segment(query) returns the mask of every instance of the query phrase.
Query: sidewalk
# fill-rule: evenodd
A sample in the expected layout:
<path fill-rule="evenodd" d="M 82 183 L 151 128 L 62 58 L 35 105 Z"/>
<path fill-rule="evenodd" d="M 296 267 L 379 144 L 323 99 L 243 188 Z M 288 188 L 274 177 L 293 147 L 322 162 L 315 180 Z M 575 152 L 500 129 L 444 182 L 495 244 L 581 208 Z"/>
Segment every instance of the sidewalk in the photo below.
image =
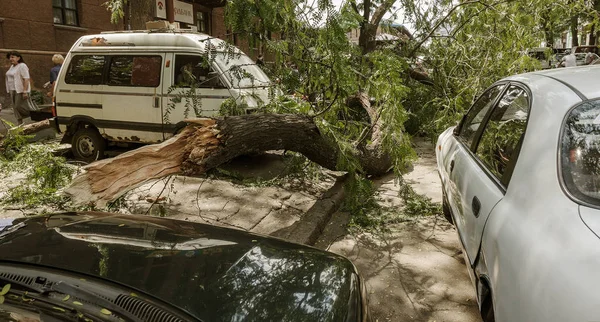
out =
<path fill-rule="evenodd" d="M 352 260 L 366 281 L 370 311 L 374 322 L 392 321 L 447 322 L 474 322 L 481 321 L 475 296 L 475 292 L 468 275 L 455 228 L 441 216 L 419 218 L 413 222 L 398 223 L 389 225 L 389 233 L 362 233 L 355 235 L 347 234 L 334 222 L 326 227 L 325 235 L 339 236 L 334 241 L 317 243 L 317 247 L 343 255 Z M 435 202 L 441 202 L 441 184 L 437 172 L 433 145 L 425 140 L 415 139 L 416 151 L 419 157 L 411 171 L 402 177 L 418 193 L 427 196 Z M 394 182 L 395 176 L 390 174 L 376 180 L 379 201 L 382 206 L 400 209 L 403 205 L 402 199 L 398 197 L 399 186 Z M 343 213 L 337 213 L 333 216 L 343 217 Z"/>
<path fill-rule="evenodd" d="M 343 198 L 343 184 L 346 176 L 326 175 L 320 182 L 288 182 L 285 187 L 271 186 L 263 186 L 259 183 L 238 184 L 229 180 L 222 180 L 210 177 L 189 177 L 175 176 L 151 181 L 136 189 L 127 195 L 125 202 L 132 213 L 147 214 L 228 227 L 282 238 L 291 241 L 304 244 L 313 244 L 320 235 L 323 229 L 339 206 Z M 280 155 L 263 154 L 225 165 L 228 171 L 252 180 L 259 177 L 266 178 L 276 177 L 275 173 L 267 172 L 282 172 L 283 162 Z"/>

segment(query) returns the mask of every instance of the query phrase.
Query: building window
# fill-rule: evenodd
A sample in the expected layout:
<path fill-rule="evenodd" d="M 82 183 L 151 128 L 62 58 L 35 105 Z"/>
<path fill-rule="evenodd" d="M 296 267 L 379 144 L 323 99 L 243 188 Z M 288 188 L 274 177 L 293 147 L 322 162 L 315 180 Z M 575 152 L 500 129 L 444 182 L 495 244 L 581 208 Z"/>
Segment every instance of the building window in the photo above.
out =
<path fill-rule="evenodd" d="M 196 23 L 198 31 L 204 33 L 208 34 L 209 32 L 209 27 L 208 29 L 209 23 L 209 16 L 207 12 L 198 11 L 196 14 Z"/>
<path fill-rule="evenodd" d="M 78 26 L 78 22 L 77 7 L 76 0 L 53 0 L 53 6 L 54 24 L 60 24 L 67 25 Z"/>

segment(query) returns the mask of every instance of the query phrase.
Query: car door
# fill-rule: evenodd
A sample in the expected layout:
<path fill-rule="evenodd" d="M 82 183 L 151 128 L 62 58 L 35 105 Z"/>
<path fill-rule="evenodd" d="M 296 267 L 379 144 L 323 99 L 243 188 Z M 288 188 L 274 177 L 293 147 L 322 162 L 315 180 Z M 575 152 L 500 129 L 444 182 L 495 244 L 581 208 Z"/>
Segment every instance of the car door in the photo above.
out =
<path fill-rule="evenodd" d="M 209 61 L 205 55 L 199 54 L 176 53 L 174 56 L 174 67 L 171 72 L 171 86 L 168 91 L 168 100 L 165 105 L 163 113 L 163 118 L 167 135 L 171 126 L 185 119 L 204 116 L 210 117 L 218 115 L 222 102 L 231 97 L 231 93 L 222 80 L 221 73 L 216 69 L 214 64 Z"/>
<path fill-rule="evenodd" d="M 529 112 L 529 95 L 527 90 L 519 84 L 508 84 L 486 113 L 474 134 L 470 134 L 468 130 L 460 133 L 461 148 L 456 149 L 454 171 L 449 175 L 456 194 L 454 200 L 458 201 L 453 210 L 457 211 L 457 228 L 470 263 L 474 263 L 480 246 L 483 232 L 487 219 L 495 206 L 503 197 L 510 179 L 517 157 Z M 466 124 L 477 123 L 477 116 L 474 121 Z M 468 141 L 469 137 L 473 137 L 472 141 Z"/>

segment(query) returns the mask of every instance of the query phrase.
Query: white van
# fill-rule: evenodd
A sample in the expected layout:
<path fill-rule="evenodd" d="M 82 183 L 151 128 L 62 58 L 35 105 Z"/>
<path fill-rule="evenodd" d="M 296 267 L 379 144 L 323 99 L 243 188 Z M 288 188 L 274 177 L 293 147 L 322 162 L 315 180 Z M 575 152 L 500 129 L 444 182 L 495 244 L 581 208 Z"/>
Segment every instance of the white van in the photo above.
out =
<path fill-rule="evenodd" d="M 130 143 L 158 143 L 172 136 L 185 126 L 184 119 L 199 116 L 215 116 L 219 111 L 222 102 L 229 98 L 245 102 L 250 110 L 268 102 L 271 82 L 262 70 L 243 52 L 219 39 L 200 33 L 175 30 L 136 31 L 114 32 L 83 36 L 72 46 L 59 73 L 54 92 L 54 114 L 60 132 L 65 132 L 63 142 L 70 142 L 75 157 L 89 162 L 101 158 L 107 145 L 118 145 Z"/>

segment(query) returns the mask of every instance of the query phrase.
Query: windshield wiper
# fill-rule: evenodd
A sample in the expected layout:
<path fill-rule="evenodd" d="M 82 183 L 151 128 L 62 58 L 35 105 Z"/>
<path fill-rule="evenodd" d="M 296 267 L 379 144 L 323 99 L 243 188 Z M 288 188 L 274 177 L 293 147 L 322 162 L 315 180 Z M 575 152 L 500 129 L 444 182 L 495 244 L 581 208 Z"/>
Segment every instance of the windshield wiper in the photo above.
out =
<path fill-rule="evenodd" d="M 103 314 L 108 315 L 115 313 L 131 321 L 142 322 L 142 320 L 126 310 L 118 306 L 112 302 L 97 294 L 84 289 L 79 286 L 61 281 L 53 282 L 44 279 L 40 281 L 41 286 L 37 286 L 4 276 L 0 276 L 0 279 L 8 283 L 17 285 L 34 293 L 25 292 L 23 293 L 17 292 L 21 297 L 25 296 L 61 307 L 62 309 L 77 310 L 84 310 L 89 313 L 91 311 L 82 306 L 77 306 L 73 305 L 65 300 L 66 296 L 73 297 L 75 299 L 79 299 L 106 310 L 111 311 Z M 65 296 L 61 299 L 49 296 L 53 292 L 61 294 Z"/>

